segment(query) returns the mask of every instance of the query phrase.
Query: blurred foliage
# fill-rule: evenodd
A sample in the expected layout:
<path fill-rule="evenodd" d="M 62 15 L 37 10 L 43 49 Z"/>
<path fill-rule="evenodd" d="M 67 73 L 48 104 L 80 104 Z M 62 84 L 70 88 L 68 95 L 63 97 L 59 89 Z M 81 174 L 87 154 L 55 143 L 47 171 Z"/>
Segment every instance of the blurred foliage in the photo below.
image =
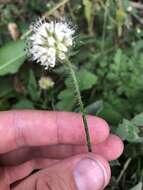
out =
<path fill-rule="evenodd" d="M 112 131 L 120 136 L 125 141 L 125 150 L 123 155 L 118 161 L 111 163 L 112 167 L 113 175 L 111 183 L 107 189 L 116 190 L 141 190 L 143 178 L 143 83 L 143 22 L 142 18 L 143 14 L 143 5 L 141 1 L 117 0 L 65 0 L 59 1 L 41 0 L 1 0 L 0 3 L 0 89 L 0 110 L 17 109 L 40 109 L 73 111 L 78 112 L 78 106 L 75 100 L 75 94 L 67 70 L 65 66 L 57 63 L 57 67 L 53 70 L 44 71 L 41 67 L 28 59 L 26 59 L 23 40 L 28 35 L 27 31 L 30 23 L 40 16 L 45 15 L 48 20 L 65 16 L 71 20 L 77 29 L 76 34 L 75 45 L 71 54 L 71 59 L 74 64 L 80 88 L 86 111 L 89 114 L 101 116 L 109 122 Z M 55 87 L 48 90 L 41 90 L 38 84 L 39 79 L 43 76 L 49 76 L 55 81 Z M 18 41 L 12 41 L 11 31 L 8 28 L 9 23 L 16 23 L 20 35 Z M 124 167 L 127 162 L 129 165 L 124 172 Z"/>

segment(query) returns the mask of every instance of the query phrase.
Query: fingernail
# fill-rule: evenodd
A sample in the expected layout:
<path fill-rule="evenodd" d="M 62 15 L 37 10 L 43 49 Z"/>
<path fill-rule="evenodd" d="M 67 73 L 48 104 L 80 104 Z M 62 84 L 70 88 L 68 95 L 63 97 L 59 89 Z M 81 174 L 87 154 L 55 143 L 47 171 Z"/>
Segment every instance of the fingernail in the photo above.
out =
<path fill-rule="evenodd" d="M 75 182 L 78 189 L 79 190 L 101 190 L 105 186 L 106 180 L 105 172 L 106 172 L 103 165 L 97 161 L 89 158 L 85 159 L 84 159 L 78 162 L 74 169 L 73 175 L 74 175 Z"/>

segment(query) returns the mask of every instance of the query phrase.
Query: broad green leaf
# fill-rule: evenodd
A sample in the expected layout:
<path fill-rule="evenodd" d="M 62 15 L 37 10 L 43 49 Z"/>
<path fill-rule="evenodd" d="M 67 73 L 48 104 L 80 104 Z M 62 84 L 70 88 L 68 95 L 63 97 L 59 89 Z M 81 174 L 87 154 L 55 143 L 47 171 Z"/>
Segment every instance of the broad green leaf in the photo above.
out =
<path fill-rule="evenodd" d="M 103 108 L 103 102 L 104 101 L 100 100 L 98 101 L 97 101 L 89 105 L 85 108 L 85 110 L 87 114 L 91 114 L 98 115 L 98 113 L 100 113 Z"/>
<path fill-rule="evenodd" d="M 94 85 L 97 83 L 97 76 L 90 72 L 84 69 L 82 69 L 79 73 L 78 71 L 77 78 L 79 82 L 79 85 L 80 91 L 89 89 Z"/>
<path fill-rule="evenodd" d="M 74 92 L 70 90 L 72 89 L 67 89 L 62 91 L 61 91 L 59 95 L 58 94 L 58 98 L 61 100 L 57 103 L 57 106 L 56 104 L 57 109 L 62 110 L 68 111 L 72 111 L 72 109 L 75 103 L 76 99 L 74 95 Z"/>
<path fill-rule="evenodd" d="M 19 68 L 22 64 L 24 61 L 26 57 L 26 52 L 25 54 L 24 48 L 25 44 L 24 41 L 20 40 L 19 41 L 13 42 L 11 42 L 7 44 L 0 49 L 0 76 L 8 74 L 12 74 L 17 72 Z"/>
<path fill-rule="evenodd" d="M 73 107 L 75 104 L 75 98 L 71 99 L 72 98 L 67 99 L 69 98 L 65 99 L 64 99 L 58 102 L 56 106 L 56 108 L 59 110 L 61 110 L 64 111 L 62 110 L 67 111 L 72 111 Z"/>
<path fill-rule="evenodd" d="M 28 89 L 31 99 L 35 101 L 39 99 L 40 95 L 40 92 L 39 94 L 37 83 L 33 70 L 30 70 L 29 75 Z"/>
<path fill-rule="evenodd" d="M 74 97 L 73 93 L 70 89 L 66 89 L 66 90 L 61 91 L 58 96 L 59 99 L 66 99 L 69 98 L 67 99 Z"/>
<path fill-rule="evenodd" d="M 8 101 L 6 100 L 1 100 L 0 98 L 0 111 L 6 110 L 10 109 L 10 105 Z"/>
<path fill-rule="evenodd" d="M 76 76 L 77 78 L 80 91 L 87 90 L 91 88 L 91 87 L 97 83 L 97 76 L 90 72 L 84 69 L 80 70 L 80 71 L 76 73 Z M 72 79 L 70 78 L 69 77 L 66 81 L 67 88 L 68 87 L 74 89 L 73 82 L 72 84 Z"/>
<path fill-rule="evenodd" d="M 18 101 L 13 107 L 13 108 L 18 109 L 34 109 L 34 105 L 33 104 L 30 100 L 26 99 L 22 99 Z"/>
<path fill-rule="evenodd" d="M 65 84 L 66 82 L 67 89 L 62 91 L 58 96 L 58 97 L 60 100 L 57 104 L 57 109 L 61 110 L 72 111 L 73 108 L 76 102 L 76 92 L 75 92 L 73 83 L 71 78 L 70 77 L 66 80 Z M 76 73 L 76 75 L 80 91 L 86 90 L 91 88 L 97 81 L 97 77 L 95 75 L 88 71 L 84 69 L 83 69 Z"/>
<path fill-rule="evenodd" d="M 122 118 L 121 114 L 110 104 L 105 102 L 103 105 L 103 109 L 101 111 L 98 115 L 101 117 L 102 117 L 110 123 L 115 124 L 113 125 L 117 125 Z"/>
<path fill-rule="evenodd" d="M 131 190 L 142 190 L 143 186 L 143 183 L 141 182 L 140 181 L 137 185 L 130 189 Z"/>
<path fill-rule="evenodd" d="M 12 97 L 13 95 L 13 90 L 14 92 L 13 86 L 11 80 L 12 79 L 6 78 L 2 78 L 2 80 L 0 80 L 0 98 L 5 98 L 6 99 L 8 97 Z"/>

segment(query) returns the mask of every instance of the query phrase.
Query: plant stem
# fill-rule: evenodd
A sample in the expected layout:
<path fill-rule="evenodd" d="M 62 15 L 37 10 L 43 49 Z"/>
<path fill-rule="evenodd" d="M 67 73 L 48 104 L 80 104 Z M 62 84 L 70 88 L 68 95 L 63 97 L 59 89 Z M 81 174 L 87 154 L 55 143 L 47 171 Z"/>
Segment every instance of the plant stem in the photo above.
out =
<path fill-rule="evenodd" d="M 86 139 L 88 150 L 90 152 L 92 152 L 92 149 L 90 137 L 88 126 L 85 112 L 84 107 L 81 96 L 78 83 L 74 70 L 73 70 L 71 62 L 67 59 L 66 62 L 69 68 L 70 72 L 72 78 L 76 93 L 78 102 L 80 107 L 80 110 L 82 114 L 82 117 L 85 131 Z"/>
<path fill-rule="evenodd" d="M 132 160 L 131 158 L 128 158 L 124 165 L 124 166 L 119 175 L 116 181 L 116 182 L 118 185 L 120 181 L 128 167 Z"/>
<path fill-rule="evenodd" d="M 43 14 L 42 17 L 43 18 L 47 18 L 51 15 L 58 9 L 63 6 L 70 1 L 68 0 L 61 0 L 61 2 L 60 2 L 56 5 L 49 11 Z M 29 35 L 31 34 L 32 30 L 30 29 L 24 33 L 24 34 L 19 38 L 23 40 L 24 39 Z"/>

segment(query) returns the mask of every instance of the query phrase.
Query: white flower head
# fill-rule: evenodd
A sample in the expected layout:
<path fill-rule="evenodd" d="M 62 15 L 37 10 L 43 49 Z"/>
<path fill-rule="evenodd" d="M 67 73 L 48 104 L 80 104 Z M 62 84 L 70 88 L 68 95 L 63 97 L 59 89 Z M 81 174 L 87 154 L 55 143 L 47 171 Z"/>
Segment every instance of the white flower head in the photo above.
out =
<path fill-rule="evenodd" d="M 64 21 L 54 22 L 53 21 L 49 22 L 43 19 L 39 19 L 32 27 L 32 31 L 33 33 L 29 39 L 28 43 L 29 45 L 28 51 L 32 56 L 33 60 L 35 60 L 42 65 L 47 69 L 50 67 L 54 67 L 56 63 L 57 59 L 59 61 L 64 61 L 66 58 L 70 48 L 72 47 L 73 43 L 73 36 L 75 32 L 75 31 L 71 26 L 70 24 Z"/>
<path fill-rule="evenodd" d="M 39 81 L 39 85 L 41 89 L 46 90 L 53 87 L 55 83 L 54 82 L 52 79 L 53 78 L 47 77 L 41 77 Z"/>
<path fill-rule="evenodd" d="M 141 29 L 137 27 L 136 30 L 139 35 L 141 33 Z"/>
<path fill-rule="evenodd" d="M 133 10 L 133 8 L 134 7 L 131 6 L 127 7 L 127 11 L 130 12 L 134 11 Z"/>

